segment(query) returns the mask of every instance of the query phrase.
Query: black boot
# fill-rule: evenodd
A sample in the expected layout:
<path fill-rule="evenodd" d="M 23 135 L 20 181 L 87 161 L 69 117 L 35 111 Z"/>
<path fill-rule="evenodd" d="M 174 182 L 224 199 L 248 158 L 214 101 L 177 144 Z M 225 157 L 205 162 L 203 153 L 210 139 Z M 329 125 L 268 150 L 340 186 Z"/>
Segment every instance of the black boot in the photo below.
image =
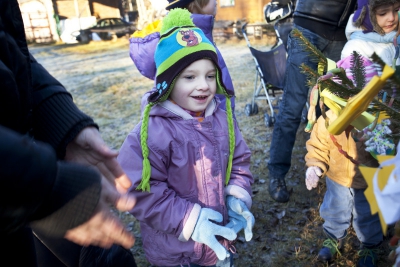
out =
<path fill-rule="evenodd" d="M 269 193 L 270 195 L 275 201 L 283 203 L 288 202 L 290 195 L 288 191 L 287 190 L 284 178 L 278 178 L 270 176 L 269 189 Z"/>

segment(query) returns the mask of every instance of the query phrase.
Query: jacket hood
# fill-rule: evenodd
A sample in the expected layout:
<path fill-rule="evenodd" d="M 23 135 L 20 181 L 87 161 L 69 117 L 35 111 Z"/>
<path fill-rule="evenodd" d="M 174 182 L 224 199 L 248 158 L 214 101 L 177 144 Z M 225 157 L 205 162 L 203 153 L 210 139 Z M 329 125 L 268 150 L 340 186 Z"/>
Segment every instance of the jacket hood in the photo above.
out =
<path fill-rule="evenodd" d="M 357 31 L 363 31 L 363 29 L 361 27 L 357 26 L 353 23 L 354 14 L 352 14 L 349 18 L 348 22 L 345 29 L 345 32 L 347 40 L 348 40 L 352 39 L 350 38 L 351 34 Z"/>
<path fill-rule="evenodd" d="M 213 42 L 212 33 L 214 21 L 214 17 L 212 15 L 198 14 L 191 14 L 191 18 L 192 18 L 194 24 L 203 31 L 207 38 L 212 42 Z"/>
<path fill-rule="evenodd" d="M 374 30 L 381 35 L 384 35 L 385 33 L 383 29 L 378 25 L 376 17 L 376 10 L 379 6 L 386 5 L 393 5 L 400 2 L 399 0 L 369 0 L 369 5 L 368 3 L 370 19 Z"/>

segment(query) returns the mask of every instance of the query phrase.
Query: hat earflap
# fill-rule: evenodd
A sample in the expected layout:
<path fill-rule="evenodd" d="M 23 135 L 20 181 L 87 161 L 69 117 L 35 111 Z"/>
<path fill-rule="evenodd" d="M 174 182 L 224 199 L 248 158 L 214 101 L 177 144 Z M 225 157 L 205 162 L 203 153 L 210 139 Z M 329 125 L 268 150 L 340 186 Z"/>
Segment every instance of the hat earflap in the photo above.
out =
<path fill-rule="evenodd" d="M 358 27 L 362 27 L 366 14 L 367 10 L 367 7 L 365 6 L 364 5 L 360 13 L 360 14 L 356 20 L 354 21 L 353 22 L 354 26 Z"/>
<path fill-rule="evenodd" d="M 150 185 L 151 167 L 150 162 L 148 158 L 149 154 L 149 150 L 147 145 L 148 133 L 148 128 L 149 114 L 151 109 L 154 104 L 155 103 L 151 103 L 147 104 L 144 110 L 141 128 L 140 135 L 140 142 L 142 150 L 143 160 L 142 178 L 140 184 L 136 187 L 136 191 L 137 190 L 147 191 L 150 192 Z"/>

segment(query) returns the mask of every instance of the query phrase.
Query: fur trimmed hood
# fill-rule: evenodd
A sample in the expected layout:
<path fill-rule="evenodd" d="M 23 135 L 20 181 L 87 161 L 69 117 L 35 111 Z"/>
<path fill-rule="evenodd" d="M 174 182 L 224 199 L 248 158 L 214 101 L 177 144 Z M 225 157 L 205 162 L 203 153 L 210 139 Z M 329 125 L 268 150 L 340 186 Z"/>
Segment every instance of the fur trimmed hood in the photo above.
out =
<path fill-rule="evenodd" d="M 400 3 L 400 0 L 357 0 L 357 9 L 354 14 L 353 21 L 354 26 L 361 27 L 364 31 L 364 33 L 375 31 L 381 35 L 384 35 L 385 33 L 382 28 L 378 24 L 376 18 L 376 11 L 377 7 L 388 4 Z"/>

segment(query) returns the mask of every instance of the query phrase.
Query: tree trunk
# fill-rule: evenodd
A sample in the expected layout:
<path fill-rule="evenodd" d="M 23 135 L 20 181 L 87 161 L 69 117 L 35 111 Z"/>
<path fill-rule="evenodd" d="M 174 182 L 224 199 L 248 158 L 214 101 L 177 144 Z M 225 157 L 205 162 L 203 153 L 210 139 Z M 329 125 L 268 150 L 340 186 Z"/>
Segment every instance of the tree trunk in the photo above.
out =
<path fill-rule="evenodd" d="M 139 30 L 143 29 L 146 25 L 152 22 L 165 16 L 166 12 L 165 7 L 168 3 L 167 0 L 136 0 L 137 4 L 138 12 L 138 17 L 139 15 L 137 26 L 138 30 Z"/>

